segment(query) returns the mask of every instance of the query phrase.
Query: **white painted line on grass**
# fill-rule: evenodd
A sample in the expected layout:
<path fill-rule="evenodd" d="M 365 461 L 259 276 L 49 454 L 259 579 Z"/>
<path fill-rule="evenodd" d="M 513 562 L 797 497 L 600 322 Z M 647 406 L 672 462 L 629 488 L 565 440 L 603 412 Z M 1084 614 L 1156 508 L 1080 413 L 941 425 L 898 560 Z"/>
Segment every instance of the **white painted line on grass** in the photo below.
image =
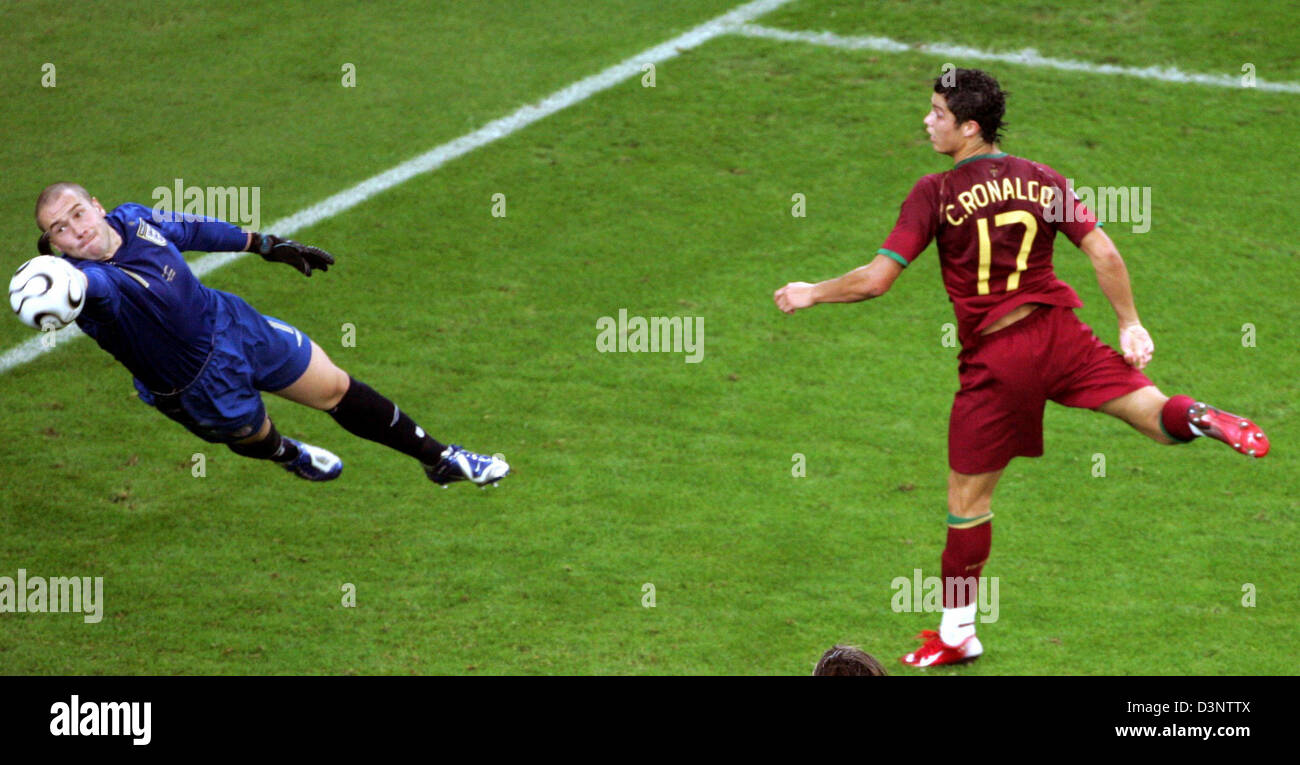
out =
<path fill-rule="evenodd" d="M 756 18 L 787 4 L 791 0 L 755 0 L 733 9 L 680 35 L 555 92 L 536 103 L 523 106 L 508 116 L 493 121 L 474 131 L 435 148 L 264 228 L 263 232 L 286 236 L 339 214 L 418 175 L 428 173 L 457 158 L 515 132 L 641 73 L 645 64 L 658 64 L 719 36 L 730 33 Z M 54 347 L 46 347 L 38 336 L 24 342 L 0 355 L 0 375 L 84 334 L 74 325 L 58 332 Z M 202 257 L 190 264 L 192 271 L 200 278 L 214 270 L 243 257 L 248 253 L 214 253 Z"/>
<path fill-rule="evenodd" d="M 1091 74 L 1120 75 L 1166 82 L 1292 93 L 1300 93 L 1300 83 L 1255 81 L 1253 87 L 1243 86 L 1241 76 L 1187 73 L 1172 67 L 1137 67 L 1102 64 L 1042 56 L 1033 49 L 1007 53 L 1000 53 L 962 46 L 942 43 L 911 45 L 888 38 L 868 36 L 843 36 L 828 32 L 795 31 L 747 24 L 734 31 L 738 35 L 788 42 L 798 42 L 852 50 L 866 50 L 891 53 L 915 52 L 958 60 L 992 61 Z"/>

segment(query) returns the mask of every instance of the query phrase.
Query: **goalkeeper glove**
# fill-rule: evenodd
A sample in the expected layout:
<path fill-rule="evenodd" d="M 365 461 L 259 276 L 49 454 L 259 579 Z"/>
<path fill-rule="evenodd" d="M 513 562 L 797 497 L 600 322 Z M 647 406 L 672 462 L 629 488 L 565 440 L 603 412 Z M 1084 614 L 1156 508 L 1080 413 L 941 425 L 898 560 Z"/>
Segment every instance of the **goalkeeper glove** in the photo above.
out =
<path fill-rule="evenodd" d="M 335 262 L 334 258 L 326 251 L 291 240 L 272 235 L 253 233 L 248 251 L 259 253 L 266 261 L 287 263 L 309 277 L 314 269 L 324 272 Z"/>

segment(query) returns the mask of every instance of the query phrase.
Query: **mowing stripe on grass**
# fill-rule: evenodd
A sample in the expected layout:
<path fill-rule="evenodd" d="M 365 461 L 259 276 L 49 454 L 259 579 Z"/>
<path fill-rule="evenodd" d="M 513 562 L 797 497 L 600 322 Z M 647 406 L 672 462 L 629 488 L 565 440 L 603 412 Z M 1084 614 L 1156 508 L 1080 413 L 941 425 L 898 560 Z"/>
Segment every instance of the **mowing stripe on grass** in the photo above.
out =
<path fill-rule="evenodd" d="M 553 93 L 536 103 L 523 106 L 508 116 L 495 120 L 474 131 L 435 148 L 264 228 L 265 233 L 287 236 L 345 211 L 416 176 L 433 171 L 446 163 L 515 132 L 641 73 L 643 65 L 661 63 L 717 37 L 731 32 L 758 17 L 787 4 L 791 0 L 755 0 L 733 9 L 680 35 Z M 57 332 L 56 343 L 47 347 L 39 336 L 24 342 L 0 355 L 0 375 L 84 334 L 74 324 Z M 190 264 L 191 269 L 200 278 L 218 268 L 244 257 L 248 253 L 211 253 Z"/>
<path fill-rule="evenodd" d="M 1188 73 L 1172 67 L 1137 67 L 1102 64 L 1042 56 L 1032 49 L 1006 53 L 1000 53 L 945 43 L 911 45 L 888 38 L 868 36 L 843 36 L 828 32 L 795 31 L 747 24 L 735 30 L 738 35 L 788 42 L 798 42 L 854 50 L 866 50 L 891 53 L 916 52 L 955 59 L 991 61 L 1093 74 L 1129 76 L 1166 82 L 1294 93 L 1300 93 L 1300 83 L 1255 81 L 1252 87 L 1243 86 L 1241 76 Z"/>

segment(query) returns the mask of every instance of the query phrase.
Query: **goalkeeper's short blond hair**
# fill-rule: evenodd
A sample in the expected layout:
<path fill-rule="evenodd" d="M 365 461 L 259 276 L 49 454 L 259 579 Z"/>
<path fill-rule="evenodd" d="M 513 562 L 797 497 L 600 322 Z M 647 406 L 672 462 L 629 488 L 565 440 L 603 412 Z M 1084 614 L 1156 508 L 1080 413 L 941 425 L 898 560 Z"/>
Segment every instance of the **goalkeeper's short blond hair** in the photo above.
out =
<path fill-rule="evenodd" d="M 38 197 L 35 208 L 35 215 L 38 221 L 39 228 L 39 216 L 42 209 L 54 198 L 67 191 L 72 191 L 88 203 L 92 202 L 92 197 L 82 185 L 70 182 L 58 182 L 45 187 Z"/>

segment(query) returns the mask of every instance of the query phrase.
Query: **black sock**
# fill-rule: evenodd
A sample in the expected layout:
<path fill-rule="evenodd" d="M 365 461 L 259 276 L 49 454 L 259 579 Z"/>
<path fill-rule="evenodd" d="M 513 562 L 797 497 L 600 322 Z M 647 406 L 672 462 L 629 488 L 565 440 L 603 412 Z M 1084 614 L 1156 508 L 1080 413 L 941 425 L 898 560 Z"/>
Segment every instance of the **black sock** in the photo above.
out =
<path fill-rule="evenodd" d="M 255 459 L 267 459 L 282 463 L 291 461 L 297 458 L 300 452 L 296 445 L 282 437 L 272 422 L 268 435 L 260 441 L 240 444 L 236 443 L 226 444 L 232 451 L 239 455 Z"/>
<path fill-rule="evenodd" d="M 435 465 L 438 461 L 446 446 L 431 437 L 393 403 L 366 384 L 350 377 L 350 385 L 340 403 L 328 412 L 340 425 L 353 434 L 384 445 L 415 458 L 427 465 Z"/>

